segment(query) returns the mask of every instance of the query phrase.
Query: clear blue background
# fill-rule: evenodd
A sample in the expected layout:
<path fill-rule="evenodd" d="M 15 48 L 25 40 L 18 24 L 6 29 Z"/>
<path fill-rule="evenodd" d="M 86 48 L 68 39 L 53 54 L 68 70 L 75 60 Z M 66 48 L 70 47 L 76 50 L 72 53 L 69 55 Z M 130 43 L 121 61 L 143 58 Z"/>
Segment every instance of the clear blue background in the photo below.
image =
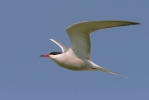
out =
<path fill-rule="evenodd" d="M 149 0 L 0 0 L 0 100 L 149 100 L 149 29 Z M 98 31 L 92 34 L 91 33 L 92 47 L 92 53 L 91 57 L 94 62 L 101 66 L 110 70 L 118 72 L 128 77 L 126 78 L 102 72 L 85 71 L 79 72 L 67 70 L 60 67 L 49 59 L 38 57 L 42 54 L 45 54 L 54 51 L 61 51 L 58 46 L 49 40 L 51 38 L 55 39 L 69 46 L 70 46 L 70 41 L 65 31 L 66 27 L 75 23 L 82 21 L 90 21 L 93 20 L 126 20 L 140 22 L 141 25 L 130 26 L 114 28 Z"/>

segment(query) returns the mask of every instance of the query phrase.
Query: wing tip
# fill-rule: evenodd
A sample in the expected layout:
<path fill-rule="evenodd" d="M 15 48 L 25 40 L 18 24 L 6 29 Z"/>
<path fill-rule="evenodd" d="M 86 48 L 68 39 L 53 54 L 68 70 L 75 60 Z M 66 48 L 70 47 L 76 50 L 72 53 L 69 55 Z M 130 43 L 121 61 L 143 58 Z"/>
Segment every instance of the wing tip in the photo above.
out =
<path fill-rule="evenodd" d="M 141 25 L 141 23 L 136 22 L 124 21 L 126 23 L 123 25 L 116 26 L 118 27 L 123 26 L 136 25 Z"/>
<path fill-rule="evenodd" d="M 132 22 L 133 25 L 141 25 L 141 23 L 136 22 Z"/>
<path fill-rule="evenodd" d="M 124 20 L 102 20 L 105 21 L 112 21 L 123 22 L 127 23 L 131 25 L 140 25 L 142 23 L 132 21 Z"/>
<path fill-rule="evenodd" d="M 53 39 L 48 39 L 53 42 L 55 40 Z"/>

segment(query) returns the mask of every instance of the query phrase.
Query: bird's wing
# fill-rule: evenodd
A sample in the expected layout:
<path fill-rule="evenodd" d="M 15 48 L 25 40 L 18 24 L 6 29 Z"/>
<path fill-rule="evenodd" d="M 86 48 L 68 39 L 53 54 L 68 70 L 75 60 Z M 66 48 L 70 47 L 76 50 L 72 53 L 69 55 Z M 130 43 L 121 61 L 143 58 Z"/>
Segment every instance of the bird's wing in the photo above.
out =
<path fill-rule="evenodd" d="M 77 57 L 82 58 L 90 59 L 90 37 L 89 35 L 90 33 L 100 29 L 115 27 L 122 26 L 133 25 L 140 24 L 136 22 L 124 21 L 113 20 L 109 20 L 107 21 L 93 21 L 83 22 L 77 23 L 71 26 L 67 27 L 66 31 L 71 41 L 71 48 Z"/>
<path fill-rule="evenodd" d="M 67 52 L 68 51 L 68 47 L 67 47 L 61 43 L 53 39 L 50 39 L 51 41 L 55 43 L 61 48 L 63 53 Z"/>

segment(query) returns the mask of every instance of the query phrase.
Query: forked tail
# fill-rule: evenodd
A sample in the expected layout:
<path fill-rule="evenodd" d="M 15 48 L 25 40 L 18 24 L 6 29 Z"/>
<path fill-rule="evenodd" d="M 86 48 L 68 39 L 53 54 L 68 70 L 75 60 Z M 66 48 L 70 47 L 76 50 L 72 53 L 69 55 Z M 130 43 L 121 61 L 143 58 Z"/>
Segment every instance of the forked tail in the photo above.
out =
<path fill-rule="evenodd" d="M 129 78 L 125 76 L 116 72 L 111 71 L 101 67 L 100 66 L 96 64 L 91 61 L 90 62 L 92 65 L 92 69 L 90 70 L 94 70 L 99 71 L 97 70 L 105 72 L 112 74 L 118 75 L 126 78 Z"/>
<path fill-rule="evenodd" d="M 125 76 L 116 72 L 111 71 L 103 68 L 102 67 L 98 67 L 97 69 L 104 72 L 108 72 L 108 73 L 117 75 L 127 78 L 129 78 Z"/>

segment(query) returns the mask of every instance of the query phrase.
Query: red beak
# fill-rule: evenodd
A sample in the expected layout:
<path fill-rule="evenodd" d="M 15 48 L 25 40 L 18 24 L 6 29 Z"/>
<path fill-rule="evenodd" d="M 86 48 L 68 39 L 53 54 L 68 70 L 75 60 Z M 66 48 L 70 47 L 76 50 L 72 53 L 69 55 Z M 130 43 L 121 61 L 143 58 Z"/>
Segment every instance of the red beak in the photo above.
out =
<path fill-rule="evenodd" d="M 45 54 L 40 56 L 41 57 L 48 57 L 49 59 L 50 55 L 49 54 Z"/>

